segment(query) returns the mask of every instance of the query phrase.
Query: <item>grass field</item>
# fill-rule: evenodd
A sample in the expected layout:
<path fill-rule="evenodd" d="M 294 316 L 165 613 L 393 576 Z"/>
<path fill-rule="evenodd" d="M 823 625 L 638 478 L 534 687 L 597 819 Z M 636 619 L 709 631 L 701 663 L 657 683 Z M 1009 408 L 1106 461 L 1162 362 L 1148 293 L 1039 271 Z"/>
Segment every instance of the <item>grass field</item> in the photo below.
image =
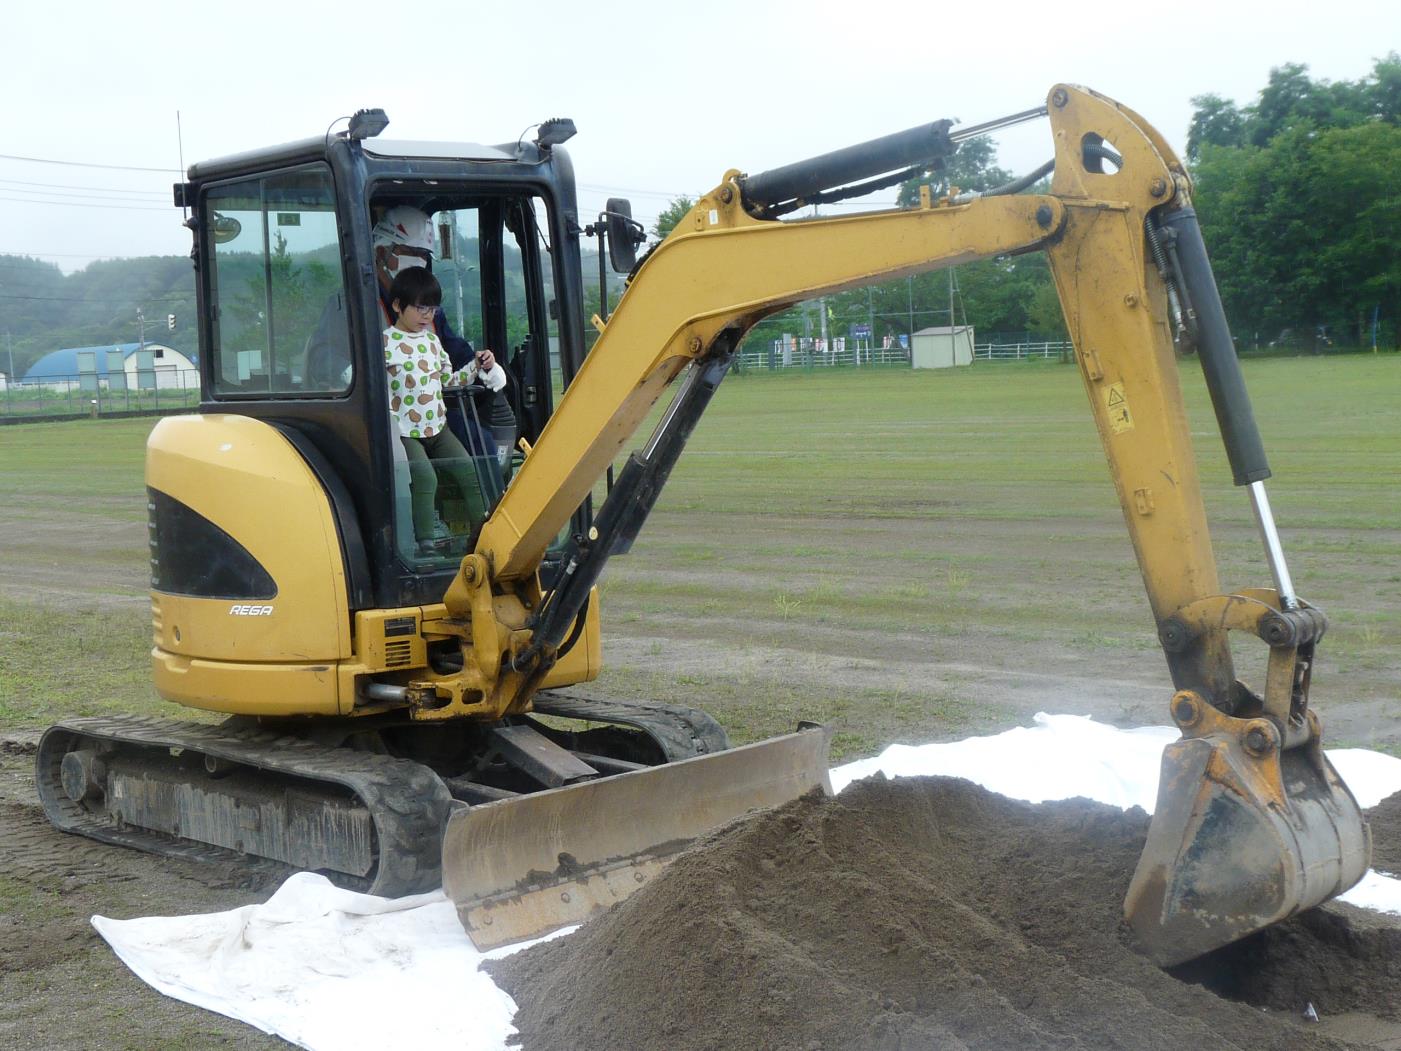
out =
<path fill-rule="evenodd" d="M 632 554 L 611 564 L 602 584 L 606 667 L 597 692 L 681 700 L 712 710 L 739 742 L 787 730 L 804 717 L 834 724 L 838 756 L 869 754 L 890 741 L 955 737 L 1023 722 L 1036 710 L 1083 712 L 1120 723 L 1163 723 L 1171 688 L 1113 491 L 1075 369 L 1054 364 L 1007 364 L 937 373 L 880 370 L 744 375 L 729 380 L 699 428 Z M 153 420 L 22 425 L 0 429 L 0 536 L 0 727 L 38 727 L 61 714 L 104 710 L 158 711 L 146 682 L 148 640 L 142 446 Z M 1269 489 L 1299 592 L 1332 617 L 1312 695 L 1330 729 L 1330 741 L 1401 751 L 1401 357 L 1387 355 L 1253 361 L 1244 365 L 1275 476 Z M 1228 589 L 1269 584 L 1247 500 L 1231 483 L 1197 366 L 1189 360 L 1182 369 L 1223 582 Z"/>

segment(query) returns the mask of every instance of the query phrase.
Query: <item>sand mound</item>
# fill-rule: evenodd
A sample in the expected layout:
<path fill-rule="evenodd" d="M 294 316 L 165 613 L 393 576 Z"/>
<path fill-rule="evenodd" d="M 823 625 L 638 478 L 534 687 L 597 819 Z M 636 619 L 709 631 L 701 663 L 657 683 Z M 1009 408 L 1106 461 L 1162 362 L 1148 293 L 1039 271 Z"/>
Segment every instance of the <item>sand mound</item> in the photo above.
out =
<path fill-rule="evenodd" d="M 1033 806 L 997 796 L 959 779 L 929 778 L 858 783 L 834 800 L 813 796 L 729 827 L 683 857 L 643 890 L 575 934 L 491 965 L 493 975 L 521 1005 L 516 1021 L 528 1051 L 763 1049 L 802 1051 L 949 1049 L 1306 1049 L 1346 1047 L 1295 1020 L 1309 1001 L 1322 1013 L 1359 1008 L 1380 1015 L 1401 987 L 1401 931 L 1344 908 L 1319 911 L 1250 940 L 1180 979 L 1153 966 L 1129 949 L 1119 925 L 1120 902 L 1143 842 L 1148 817 L 1081 800 Z M 1269 1012 L 1223 998 L 1195 981 L 1272 1008 Z M 1248 967 L 1229 987 L 1223 976 Z"/>
<path fill-rule="evenodd" d="M 1373 832 L 1373 867 L 1377 870 L 1401 876 L 1401 793 L 1397 793 L 1385 799 L 1375 807 L 1365 812 Z"/>

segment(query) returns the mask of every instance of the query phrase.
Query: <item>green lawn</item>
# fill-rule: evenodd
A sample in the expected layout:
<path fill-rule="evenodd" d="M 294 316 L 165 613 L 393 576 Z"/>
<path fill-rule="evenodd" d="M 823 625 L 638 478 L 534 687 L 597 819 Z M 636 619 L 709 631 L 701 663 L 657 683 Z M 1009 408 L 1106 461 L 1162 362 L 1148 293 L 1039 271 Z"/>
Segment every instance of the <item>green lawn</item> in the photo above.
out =
<path fill-rule="evenodd" d="M 1164 722 L 1170 686 L 1079 377 L 1070 366 L 1025 362 L 927 374 L 881 369 L 746 374 L 729 379 L 698 429 L 632 554 L 611 564 L 603 582 L 606 669 L 597 689 L 619 695 L 676 699 L 712 710 L 740 741 L 790 729 L 797 719 L 816 717 L 836 726 L 838 755 L 867 754 L 889 741 L 955 736 L 1024 722 L 1031 710 L 1082 710 L 1125 723 Z M 1313 696 L 1339 741 L 1395 749 L 1401 736 L 1401 399 L 1401 357 L 1365 356 L 1248 361 L 1244 367 L 1274 471 L 1270 492 L 1300 594 L 1328 610 L 1333 622 L 1321 652 Z M 0 573 L 0 724 L 35 727 L 69 711 L 157 709 L 146 683 L 149 613 L 140 593 L 145 571 L 142 445 L 154 419 L 0 427 L 0 517 L 10 557 Z M 1231 481 L 1197 365 L 1187 360 L 1181 368 L 1225 587 L 1269 585 L 1248 502 Z M 63 586 L 44 595 L 46 563 Z M 82 522 L 50 536 L 48 522 Z"/>

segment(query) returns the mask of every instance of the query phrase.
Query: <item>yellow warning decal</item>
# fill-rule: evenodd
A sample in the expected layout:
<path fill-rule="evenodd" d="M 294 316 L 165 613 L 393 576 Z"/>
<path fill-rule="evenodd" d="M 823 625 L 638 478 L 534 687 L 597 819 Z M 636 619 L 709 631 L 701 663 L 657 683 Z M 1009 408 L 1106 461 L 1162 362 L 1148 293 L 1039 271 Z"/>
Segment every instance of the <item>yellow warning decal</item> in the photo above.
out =
<path fill-rule="evenodd" d="M 1113 433 L 1118 434 L 1133 429 L 1134 425 L 1132 417 L 1124 392 L 1124 388 L 1122 383 L 1111 384 L 1106 393 L 1106 400 L 1109 424 Z"/>

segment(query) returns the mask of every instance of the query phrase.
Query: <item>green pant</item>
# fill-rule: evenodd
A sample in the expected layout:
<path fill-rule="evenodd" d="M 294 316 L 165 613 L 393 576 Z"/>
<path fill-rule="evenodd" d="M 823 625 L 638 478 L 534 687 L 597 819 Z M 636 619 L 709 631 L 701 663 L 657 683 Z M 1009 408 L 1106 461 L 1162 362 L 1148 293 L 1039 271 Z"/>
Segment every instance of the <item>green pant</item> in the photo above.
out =
<path fill-rule="evenodd" d="M 416 539 L 422 541 L 434 538 L 435 503 L 438 484 L 437 469 L 441 468 L 457 486 L 467 506 L 470 528 L 475 529 L 486 517 L 486 506 L 471 458 L 457 438 L 450 431 L 444 430 L 428 438 L 400 437 L 408 458 L 411 481 L 412 515 Z"/>

